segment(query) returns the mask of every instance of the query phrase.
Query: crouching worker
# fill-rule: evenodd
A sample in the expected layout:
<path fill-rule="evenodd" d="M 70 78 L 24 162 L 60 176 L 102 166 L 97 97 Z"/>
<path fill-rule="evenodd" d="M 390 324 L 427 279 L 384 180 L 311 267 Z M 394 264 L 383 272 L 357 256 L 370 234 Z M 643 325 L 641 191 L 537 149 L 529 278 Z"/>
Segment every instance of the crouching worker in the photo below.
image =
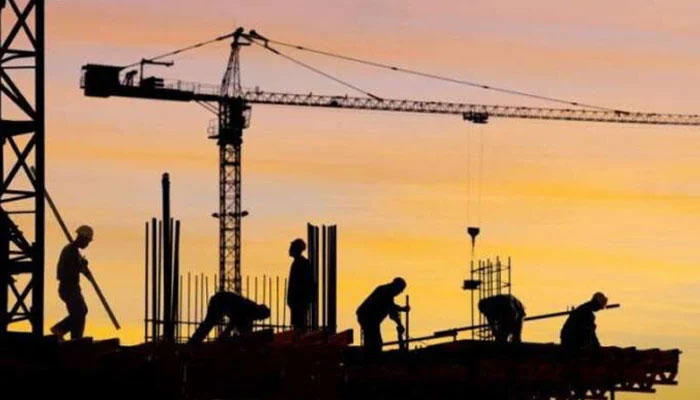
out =
<path fill-rule="evenodd" d="M 595 317 L 594 313 L 602 309 L 607 305 L 608 299 L 603 293 L 598 292 L 593 295 L 591 300 L 579 306 L 570 313 L 561 331 L 560 336 L 562 345 L 570 350 L 577 350 L 596 349 L 600 347 L 600 344 L 596 334 L 596 330 Z"/>
<path fill-rule="evenodd" d="M 234 329 L 240 334 L 251 333 L 254 321 L 267 319 L 270 315 L 270 311 L 266 306 L 257 304 L 237 294 L 230 292 L 219 292 L 214 295 L 210 299 L 205 319 L 198 327 L 188 342 L 188 344 L 197 344 L 202 343 L 217 323 L 218 324 L 225 315 L 229 321 L 226 327 L 219 337 L 219 339 L 227 337 L 231 334 Z"/>
<path fill-rule="evenodd" d="M 520 301 L 514 296 L 501 294 L 486 298 L 481 300 L 478 305 L 479 311 L 486 317 L 491 330 L 497 342 L 502 343 L 508 342 L 508 339 L 514 343 L 520 343 L 522 329 L 523 319 L 526 315 L 524 307 Z"/>
<path fill-rule="evenodd" d="M 381 353 L 383 343 L 381 335 L 380 326 L 383 320 L 388 316 L 397 324 L 397 332 L 401 335 L 405 331 L 398 313 L 409 311 L 409 307 L 403 307 L 399 306 L 394 303 L 394 297 L 403 292 L 406 287 L 406 283 L 403 278 L 397 277 L 390 283 L 377 287 L 358 308 L 356 312 L 362 331 L 364 341 L 363 344 L 365 353 L 368 359 L 374 358 Z"/>

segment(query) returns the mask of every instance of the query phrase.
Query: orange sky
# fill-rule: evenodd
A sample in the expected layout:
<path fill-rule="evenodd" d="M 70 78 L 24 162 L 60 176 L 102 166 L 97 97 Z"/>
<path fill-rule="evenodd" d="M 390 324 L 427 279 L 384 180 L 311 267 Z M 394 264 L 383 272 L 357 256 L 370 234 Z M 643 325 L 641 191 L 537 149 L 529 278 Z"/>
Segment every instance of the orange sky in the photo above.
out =
<path fill-rule="evenodd" d="M 692 128 L 652 127 L 493 119 L 486 127 L 467 124 L 457 117 L 254 106 L 252 124 L 244 139 L 244 207 L 252 213 L 244 222 L 244 274 L 286 274 L 290 263 L 285 251 L 290 238 L 303 235 L 306 221 L 339 224 L 340 325 L 357 329 L 353 317 L 356 306 L 373 287 L 398 275 L 406 277 L 413 305 L 412 332 L 419 334 L 468 323 L 467 295 L 459 290 L 469 258 L 465 226 L 478 220 L 474 206 L 467 222 L 467 135 L 485 137 L 479 257 L 512 256 L 514 264 L 514 291 L 533 316 L 583 302 L 598 289 L 623 308 L 599 314 L 599 336 L 604 344 L 683 349 L 679 387 L 661 389 L 657 398 L 694 400 L 699 392 L 700 278 L 695 240 L 700 236 L 699 130 Z M 79 67 L 88 62 L 124 64 L 244 26 L 277 39 L 466 79 L 629 110 L 698 113 L 700 5 L 690 1 L 592 1 L 578 7 L 555 1 L 424 2 L 412 1 L 305 1 L 286 4 L 276 1 L 135 1 L 80 0 L 47 4 L 48 68 L 47 186 L 70 224 L 91 223 L 97 236 L 86 255 L 125 328 L 118 334 L 127 344 L 141 340 L 143 311 L 143 222 L 159 212 L 159 184 L 162 171 L 172 174 L 173 212 L 183 223 L 182 263 L 192 271 L 215 273 L 217 262 L 217 225 L 210 215 L 217 207 L 217 155 L 215 143 L 205 138 L 210 115 L 195 105 L 83 97 L 78 87 Z M 382 96 L 403 98 L 536 105 L 541 103 L 388 73 L 309 56 L 306 60 Z M 242 57 L 244 85 L 269 90 L 337 94 L 354 93 L 256 49 L 246 49 Z M 219 81 L 228 55 L 226 45 L 217 45 L 177 59 L 175 68 L 151 72 L 211 84 Z M 100 338 L 115 335 L 91 290 L 85 288 L 90 308 L 87 333 Z M 526 325 L 525 340 L 556 341 L 561 320 Z M 63 239 L 53 220 L 48 220 L 47 277 L 51 277 Z M 51 278 L 47 282 L 47 323 L 51 324 L 64 313 Z"/>

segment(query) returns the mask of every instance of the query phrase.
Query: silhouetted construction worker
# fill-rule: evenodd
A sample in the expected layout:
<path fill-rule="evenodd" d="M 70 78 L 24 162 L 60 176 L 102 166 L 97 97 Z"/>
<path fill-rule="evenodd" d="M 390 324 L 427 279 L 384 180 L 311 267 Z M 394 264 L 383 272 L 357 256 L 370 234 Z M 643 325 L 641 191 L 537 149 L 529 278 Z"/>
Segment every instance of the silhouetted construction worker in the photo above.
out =
<path fill-rule="evenodd" d="M 523 320 L 526 314 L 523 305 L 515 296 L 510 295 L 500 294 L 480 300 L 478 306 L 479 310 L 487 319 L 491 330 L 497 342 L 504 343 L 510 338 L 513 343 L 521 343 L 521 336 Z"/>
<path fill-rule="evenodd" d="M 304 332 L 309 327 L 308 315 L 313 298 L 313 271 L 310 262 L 302 254 L 306 247 L 305 243 L 302 239 L 298 238 L 291 242 L 289 250 L 289 256 L 294 258 L 290 268 L 288 285 L 287 302 L 291 312 L 291 323 L 295 331 Z"/>
<path fill-rule="evenodd" d="M 361 327 L 364 341 L 363 345 L 366 354 L 370 359 L 375 357 L 381 353 L 383 343 L 380 328 L 381 323 L 388 315 L 390 319 L 396 322 L 399 336 L 404 333 L 404 328 L 398 313 L 410 311 L 410 307 L 403 307 L 394 303 L 394 297 L 403 292 L 406 287 L 406 283 L 403 278 L 397 277 L 390 283 L 379 286 L 368 296 L 358 308 L 356 312 L 359 323 Z"/>
<path fill-rule="evenodd" d="M 224 331 L 220 334 L 219 339 L 230 336 L 234 328 L 240 334 L 248 333 L 252 332 L 253 322 L 257 320 L 263 320 L 270 317 L 270 311 L 266 306 L 257 304 L 237 294 L 230 292 L 219 292 L 212 296 L 209 302 L 205 319 L 200 324 L 189 340 L 187 344 L 197 344 L 202 343 L 217 323 L 221 321 L 225 315 L 229 321 Z"/>
<path fill-rule="evenodd" d="M 86 317 L 88 310 L 82 294 L 79 282 L 81 273 L 90 279 L 90 272 L 88 268 L 88 262 L 80 253 L 79 249 L 86 249 L 93 239 L 94 233 L 93 229 L 86 225 L 82 225 L 76 231 L 76 238 L 64 247 L 60 255 L 57 267 L 57 278 L 59 282 L 58 292 L 61 299 L 65 304 L 69 315 L 55 325 L 50 330 L 52 334 L 62 339 L 65 334 L 70 332 L 72 339 L 78 339 L 83 337 Z"/>
<path fill-rule="evenodd" d="M 572 350 L 579 350 L 600 348 L 600 344 L 596 334 L 595 312 L 604 308 L 607 304 L 608 300 L 603 293 L 598 292 L 593 295 L 591 300 L 579 306 L 570 313 L 561 331 L 560 336 L 562 345 Z"/>

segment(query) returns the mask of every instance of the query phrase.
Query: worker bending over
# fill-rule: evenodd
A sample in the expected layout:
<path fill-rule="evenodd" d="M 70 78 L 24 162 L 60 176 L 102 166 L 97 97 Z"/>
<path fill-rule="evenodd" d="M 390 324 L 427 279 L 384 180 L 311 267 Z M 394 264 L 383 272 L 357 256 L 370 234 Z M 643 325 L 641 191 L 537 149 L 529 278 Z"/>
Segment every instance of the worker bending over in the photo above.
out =
<path fill-rule="evenodd" d="M 491 330 L 497 342 L 506 343 L 509 339 L 515 343 L 520 343 L 523 321 L 526 314 L 523 304 L 515 297 L 511 295 L 500 294 L 483 299 L 478 304 L 479 311 L 486 317 Z"/>
<path fill-rule="evenodd" d="M 570 313 L 560 333 L 561 343 L 563 346 L 571 350 L 576 350 L 595 349 L 601 347 L 596 334 L 596 330 L 595 317 L 594 313 L 604 308 L 607 304 L 608 300 L 603 293 L 598 292 L 593 295 L 591 300 L 579 306 Z"/>
<path fill-rule="evenodd" d="M 82 225 L 76 231 L 77 237 L 70 243 L 65 246 L 61 252 L 57 266 L 57 278 L 59 282 L 58 292 L 60 298 L 65 304 L 69 315 L 49 329 L 51 333 L 61 339 L 69 331 L 72 339 L 78 339 L 83 337 L 86 317 L 88 310 L 80 289 L 80 273 L 84 274 L 88 279 L 92 278 L 88 266 L 88 261 L 81 255 L 79 250 L 87 248 L 93 239 L 94 233 L 93 229 L 86 225 Z"/>
<path fill-rule="evenodd" d="M 298 238 L 291 242 L 289 250 L 289 256 L 294 258 L 290 268 L 287 298 L 287 303 L 290 309 L 291 315 L 291 323 L 295 331 L 304 333 L 309 325 L 308 320 L 308 315 L 313 298 L 313 271 L 309 260 L 302 255 L 303 252 L 306 248 L 306 244 L 302 239 Z"/>
<path fill-rule="evenodd" d="M 365 353 L 369 359 L 373 358 L 381 353 L 383 343 L 381 335 L 380 326 L 383 320 L 388 316 L 397 324 L 397 331 L 400 336 L 405 330 L 398 313 L 401 312 L 406 312 L 410 310 L 408 306 L 402 307 L 394 303 L 394 297 L 403 292 L 406 287 L 406 283 L 403 278 L 397 277 L 390 283 L 379 286 L 370 294 L 358 308 L 356 312 L 363 336 Z"/>
<path fill-rule="evenodd" d="M 210 299 L 205 319 L 200 324 L 189 340 L 187 344 L 198 344 L 204 341 L 215 325 L 221 321 L 225 315 L 229 321 L 225 329 L 220 334 L 219 339 L 228 337 L 235 328 L 239 334 L 250 333 L 252 330 L 254 320 L 263 320 L 269 318 L 270 314 L 270 310 L 264 305 L 259 305 L 237 294 L 230 292 L 219 292 L 214 295 Z"/>

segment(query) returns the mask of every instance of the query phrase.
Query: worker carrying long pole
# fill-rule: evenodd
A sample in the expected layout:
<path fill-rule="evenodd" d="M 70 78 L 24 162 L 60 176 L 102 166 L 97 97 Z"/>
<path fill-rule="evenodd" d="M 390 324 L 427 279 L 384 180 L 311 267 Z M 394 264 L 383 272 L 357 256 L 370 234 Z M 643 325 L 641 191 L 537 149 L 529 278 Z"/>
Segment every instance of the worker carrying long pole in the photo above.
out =
<path fill-rule="evenodd" d="M 366 356 L 369 360 L 376 358 L 381 352 L 383 343 L 380 328 L 382 322 L 388 315 L 397 325 L 397 332 L 400 338 L 405 330 L 400 318 L 398 312 L 408 312 L 411 308 L 408 306 L 403 307 L 395 304 L 394 298 L 405 290 L 406 286 L 406 282 L 403 278 L 397 277 L 390 283 L 378 286 L 363 302 L 358 308 L 356 312 L 358 320 L 362 330 L 364 351 Z"/>
<path fill-rule="evenodd" d="M 82 225 L 76 231 L 77 237 L 65 246 L 60 255 L 57 267 L 57 278 L 59 282 L 58 294 L 61 299 L 66 305 L 68 316 L 56 324 L 50 329 L 52 334 L 61 339 L 70 331 L 71 339 L 79 339 L 83 337 L 86 317 L 88 310 L 80 288 L 80 274 L 84 275 L 89 279 L 93 279 L 88 266 L 88 260 L 81 255 L 80 250 L 87 248 L 94 238 L 94 231 L 90 226 Z"/>

